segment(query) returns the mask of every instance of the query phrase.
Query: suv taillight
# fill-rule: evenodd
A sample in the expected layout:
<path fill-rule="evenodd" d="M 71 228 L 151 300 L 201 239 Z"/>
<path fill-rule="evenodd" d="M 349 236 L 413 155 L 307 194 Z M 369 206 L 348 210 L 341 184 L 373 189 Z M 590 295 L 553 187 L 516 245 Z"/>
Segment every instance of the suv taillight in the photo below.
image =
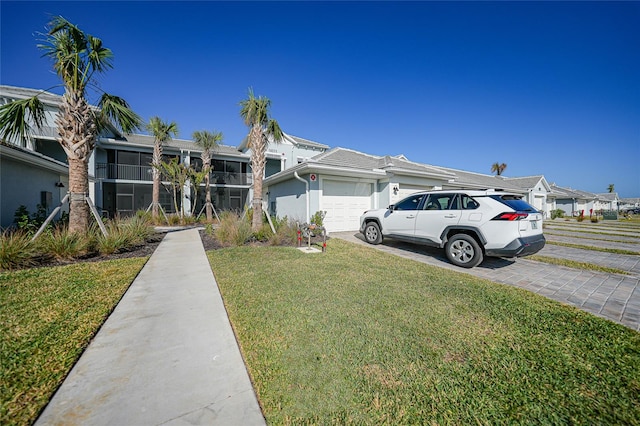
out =
<path fill-rule="evenodd" d="M 492 220 L 512 221 L 516 221 L 524 219 L 529 215 L 527 213 L 511 212 L 506 212 L 498 215 L 493 218 Z"/>

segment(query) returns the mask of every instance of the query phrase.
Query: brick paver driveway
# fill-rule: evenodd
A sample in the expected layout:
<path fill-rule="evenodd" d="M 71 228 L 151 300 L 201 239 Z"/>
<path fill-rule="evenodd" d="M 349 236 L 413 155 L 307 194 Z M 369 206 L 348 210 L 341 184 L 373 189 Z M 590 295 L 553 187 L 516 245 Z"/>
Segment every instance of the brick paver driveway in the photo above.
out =
<path fill-rule="evenodd" d="M 375 246 L 367 244 L 358 232 L 331 233 L 331 237 L 338 238 L 365 245 L 392 254 L 456 271 L 466 273 L 500 283 L 519 287 L 586 311 L 624 325 L 640 332 L 640 255 L 626 254 L 615 254 L 553 244 L 554 242 L 595 247 L 619 248 L 640 253 L 640 226 L 632 227 L 620 222 L 583 223 L 558 221 L 547 221 L 545 225 L 545 233 L 548 243 L 539 255 L 585 262 L 626 271 L 628 275 L 577 269 L 534 261 L 527 258 L 509 259 L 488 258 L 478 267 L 471 269 L 459 268 L 449 263 L 442 250 L 387 239 L 382 244 Z"/>

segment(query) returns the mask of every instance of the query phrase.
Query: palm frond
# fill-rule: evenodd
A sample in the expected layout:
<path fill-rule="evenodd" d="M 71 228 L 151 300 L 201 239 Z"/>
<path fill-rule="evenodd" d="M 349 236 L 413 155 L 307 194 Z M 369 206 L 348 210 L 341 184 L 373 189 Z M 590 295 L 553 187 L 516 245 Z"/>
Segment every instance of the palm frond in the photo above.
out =
<path fill-rule="evenodd" d="M 278 123 L 275 119 L 270 119 L 267 124 L 265 132 L 265 135 L 270 136 L 274 142 L 281 142 L 283 138 L 283 132 Z"/>
<path fill-rule="evenodd" d="M 100 112 L 100 118 L 98 121 L 98 130 L 103 130 L 107 123 L 114 125 L 125 133 L 130 133 L 142 128 L 143 122 L 140 116 L 133 111 L 125 100 L 117 96 L 103 93 L 99 102 Z"/>
<path fill-rule="evenodd" d="M 4 105 L 0 106 L 0 133 L 2 140 L 7 141 L 18 138 L 21 141 L 25 141 L 32 129 L 31 124 L 38 128 L 42 127 L 46 119 L 44 105 L 36 96 L 26 99 L 14 101 Z"/>
<path fill-rule="evenodd" d="M 177 137 L 178 133 L 178 126 L 176 122 L 166 122 L 156 116 L 155 116 L 150 119 L 149 123 L 144 128 L 153 135 L 156 140 L 160 142 L 164 142 L 168 141 L 173 137 Z"/>

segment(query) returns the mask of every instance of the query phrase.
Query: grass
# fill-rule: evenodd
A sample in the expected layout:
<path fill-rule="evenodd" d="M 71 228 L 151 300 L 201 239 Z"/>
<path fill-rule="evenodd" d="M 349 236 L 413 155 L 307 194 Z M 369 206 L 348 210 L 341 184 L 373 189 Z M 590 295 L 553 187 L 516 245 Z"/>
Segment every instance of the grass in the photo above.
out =
<path fill-rule="evenodd" d="M 640 334 L 625 327 L 519 289 L 498 284 L 393 256 L 338 240 L 329 240 L 327 253 L 308 255 L 291 248 L 240 247 L 211 251 L 208 255 L 269 424 L 638 424 L 640 409 Z"/>
<path fill-rule="evenodd" d="M 78 264 L 49 268 L 37 268 L 26 270 L 0 273 L 0 366 L 0 425 L 27 425 L 33 422 L 66 376 L 68 372 L 145 263 L 146 258 L 130 259 Z"/>
<path fill-rule="evenodd" d="M 594 271 L 614 274 L 631 275 L 629 272 L 620 269 L 601 266 L 596 264 L 586 262 L 582 262 L 565 259 L 556 258 L 548 256 L 538 255 L 532 255 L 527 257 L 527 259 L 552 264 L 564 266 L 577 269 L 590 270 Z"/>
<path fill-rule="evenodd" d="M 588 236 L 580 235 L 565 234 L 546 230 L 544 232 L 545 235 L 554 235 L 558 236 L 571 238 L 576 239 L 581 239 L 595 241 L 602 241 L 612 243 L 626 243 L 633 244 L 635 241 L 625 240 L 608 239 L 602 238 L 597 238 Z M 633 236 L 628 238 L 634 238 Z M 607 234 L 610 235 L 612 234 Z"/>
<path fill-rule="evenodd" d="M 611 253 L 629 255 L 640 255 L 640 252 L 628 250 L 611 248 L 601 247 L 592 246 L 561 242 L 555 241 L 551 241 L 547 240 L 547 244 L 567 247 L 588 250 L 594 251 Z"/>

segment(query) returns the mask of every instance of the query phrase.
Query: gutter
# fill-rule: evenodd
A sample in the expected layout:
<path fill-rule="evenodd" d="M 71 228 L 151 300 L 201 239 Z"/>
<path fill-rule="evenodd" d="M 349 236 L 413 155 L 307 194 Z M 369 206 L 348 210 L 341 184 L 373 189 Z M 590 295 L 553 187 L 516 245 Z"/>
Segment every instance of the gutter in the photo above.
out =
<path fill-rule="evenodd" d="M 306 223 L 309 223 L 310 217 L 310 208 L 309 189 L 309 184 L 306 180 L 301 178 L 298 174 L 297 171 L 294 171 L 294 177 L 305 184 L 306 200 Z"/>

